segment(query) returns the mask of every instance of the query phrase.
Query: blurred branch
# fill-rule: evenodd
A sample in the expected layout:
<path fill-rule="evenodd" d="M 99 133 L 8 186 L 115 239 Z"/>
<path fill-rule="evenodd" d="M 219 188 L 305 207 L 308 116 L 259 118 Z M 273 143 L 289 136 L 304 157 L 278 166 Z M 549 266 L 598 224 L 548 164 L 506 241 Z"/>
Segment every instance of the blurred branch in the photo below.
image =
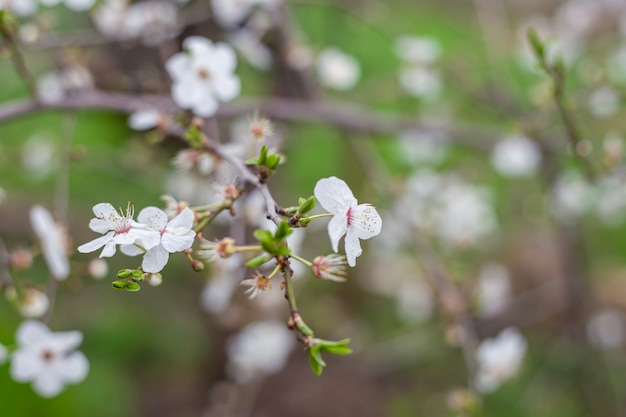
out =
<path fill-rule="evenodd" d="M 490 149 L 497 139 L 499 131 L 495 129 L 480 128 L 473 125 L 443 120 L 418 120 L 414 117 L 400 117 L 372 111 L 343 102 L 326 100 L 311 101 L 283 98 L 266 98 L 264 99 L 243 99 L 236 102 L 223 104 L 217 112 L 217 117 L 233 117 L 252 114 L 256 111 L 267 117 L 283 122 L 319 122 L 354 131 L 375 134 L 394 134 L 413 129 L 428 133 L 444 134 L 460 146 L 482 151 Z M 167 113 L 174 113 L 180 110 L 170 98 L 165 96 L 140 96 L 118 93 L 111 93 L 100 90 L 85 90 L 68 96 L 59 101 L 43 103 L 32 100 L 19 100 L 0 105 L 0 122 L 6 121 L 38 112 L 50 110 L 67 110 L 100 109 L 116 111 L 129 114 L 142 109 L 153 107 Z"/>

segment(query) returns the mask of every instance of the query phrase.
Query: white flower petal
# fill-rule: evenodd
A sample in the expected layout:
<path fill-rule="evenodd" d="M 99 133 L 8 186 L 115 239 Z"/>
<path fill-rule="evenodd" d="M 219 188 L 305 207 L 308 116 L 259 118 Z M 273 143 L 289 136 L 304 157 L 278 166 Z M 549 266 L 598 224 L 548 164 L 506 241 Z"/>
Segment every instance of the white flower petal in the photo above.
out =
<path fill-rule="evenodd" d="M 68 383 L 77 383 L 85 379 L 89 371 L 89 363 L 85 355 L 81 352 L 75 351 L 57 362 L 57 366 L 55 366 L 55 371 L 62 379 L 64 381 Z"/>
<path fill-rule="evenodd" d="M 83 338 L 82 332 L 78 331 L 68 331 L 64 332 L 57 332 L 51 333 L 48 337 L 47 343 L 50 348 L 57 352 L 64 352 L 72 350 L 79 346 L 82 342 Z"/>
<path fill-rule="evenodd" d="M 178 252 L 188 249 L 192 246 L 195 236 L 195 232 L 190 230 L 187 234 L 183 235 L 178 235 L 171 233 L 165 233 L 162 237 L 161 244 L 164 249 L 169 253 Z"/>
<path fill-rule="evenodd" d="M 237 60 L 236 55 L 232 47 L 227 44 L 221 42 L 216 44 L 213 54 L 213 60 L 218 63 L 222 71 L 230 73 L 234 72 L 237 64 Z"/>
<path fill-rule="evenodd" d="M 18 382 L 25 382 L 33 380 L 42 370 L 44 367 L 44 363 L 38 350 L 24 350 L 17 350 L 11 357 L 11 365 L 10 372 L 13 379 Z"/>
<path fill-rule="evenodd" d="M 175 217 L 167 224 L 167 231 L 179 229 L 189 230 L 193 227 L 193 223 L 195 218 L 193 211 L 187 207 L 186 207 Z"/>
<path fill-rule="evenodd" d="M 147 225 L 150 229 L 161 232 L 160 231 L 164 230 L 168 222 L 168 218 L 166 213 L 162 210 L 156 207 L 150 206 L 141 210 L 137 218 L 139 223 Z"/>
<path fill-rule="evenodd" d="M 112 257 L 116 252 L 116 243 L 112 241 L 108 241 L 104 246 L 104 248 L 99 256 L 100 258 L 105 257 Z"/>
<path fill-rule="evenodd" d="M 48 339 L 51 333 L 47 326 L 39 321 L 31 320 L 22 322 L 16 333 L 16 342 L 21 346 L 25 346 L 36 345 Z"/>
<path fill-rule="evenodd" d="M 337 253 L 338 249 L 339 240 L 345 235 L 348 229 L 347 221 L 347 217 L 344 215 L 337 214 L 329 221 L 328 226 L 328 231 L 331 242 L 332 247 L 334 252 Z"/>
<path fill-rule="evenodd" d="M 344 243 L 345 245 L 346 258 L 350 267 L 354 267 L 356 264 L 356 258 L 362 254 L 362 250 L 360 244 L 358 236 L 354 234 L 352 229 L 349 229 L 346 235 Z"/>
<path fill-rule="evenodd" d="M 187 76 L 189 72 L 191 63 L 190 59 L 188 55 L 184 53 L 177 53 L 168 59 L 166 63 L 166 68 L 168 72 L 174 81 L 176 81 Z"/>
<path fill-rule="evenodd" d="M 50 398 L 55 396 L 59 394 L 64 388 L 64 384 L 62 380 L 51 369 L 43 368 L 42 372 L 38 374 L 33 382 L 32 386 L 35 391 L 41 396 L 45 398 Z"/>
<path fill-rule="evenodd" d="M 221 101 L 229 101 L 233 99 L 239 95 L 241 90 L 241 85 L 239 77 L 230 73 L 225 76 L 218 77 L 214 85 L 215 92 Z"/>
<path fill-rule="evenodd" d="M 121 244 L 120 249 L 122 253 L 128 256 L 137 256 L 145 253 L 146 252 L 133 244 L 128 244 L 130 245 L 122 245 Z"/>
<path fill-rule="evenodd" d="M 154 273 L 159 272 L 164 268 L 167 263 L 169 259 L 169 253 L 160 245 L 149 250 L 144 256 L 142 264 L 142 269 L 146 272 Z"/>
<path fill-rule="evenodd" d="M 98 203 L 92 209 L 94 214 L 97 218 L 106 219 L 111 217 L 115 218 L 120 217 L 113 205 L 109 203 Z"/>
<path fill-rule="evenodd" d="M 342 180 L 333 176 L 332 177 L 321 179 L 315 184 L 314 193 L 316 199 L 324 209 L 331 213 L 336 214 L 342 213 L 345 214 L 345 210 L 352 205 L 357 203 L 352 192 L 346 183 Z"/>
<path fill-rule="evenodd" d="M 111 230 L 112 230 L 111 224 L 108 220 L 97 218 L 92 218 L 89 224 L 89 228 L 93 231 L 103 234 Z"/>
<path fill-rule="evenodd" d="M 206 94 L 204 98 L 198 101 L 192 106 L 192 110 L 196 115 L 204 117 L 208 117 L 213 115 L 218 110 L 219 104 L 217 100 L 210 94 Z"/>
<path fill-rule="evenodd" d="M 368 239 L 379 234 L 382 227 L 382 219 L 374 207 L 368 204 L 362 204 L 351 208 L 349 217 L 350 219 L 349 229 L 352 229 L 352 233 L 360 239 Z"/>
<path fill-rule="evenodd" d="M 159 110 L 153 109 L 144 109 L 135 112 L 131 114 L 128 120 L 128 124 L 132 129 L 140 131 L 153 129 L 159 125 L 161 118 L 161 114 Z"/>

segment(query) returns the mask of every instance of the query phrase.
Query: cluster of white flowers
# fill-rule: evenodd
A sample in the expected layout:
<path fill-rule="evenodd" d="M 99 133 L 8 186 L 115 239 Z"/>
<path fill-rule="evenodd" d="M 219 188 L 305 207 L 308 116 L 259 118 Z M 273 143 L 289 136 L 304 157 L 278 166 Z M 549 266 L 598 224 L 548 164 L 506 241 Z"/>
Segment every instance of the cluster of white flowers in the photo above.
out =
<path fill-rule="evenodd" d="M 234 73 L 237 61 L 235 53 L 229 45 L 222 43 L 215 44 L 208 39 L 196 36 L 185 38 L 183 45 L 185 52 L 174 54 L 166 63 L 166 68 L 173 80 L 172 91 L 172 96 L 174 100 L 180 107 L 191 110 L 198 116 L 207 117 L 216 113 L 220 102 L 233 100 L 240 92 L 240 80 Z"/>
<path fill-rule="evenodd" d="M 368 239 L 379 234 L 382 227 L 382 219 L 374 207 L 369 204 L 359 204 L 347 184 L 342 180 L 335 177 L 319 179 L 314 189 L 314 196 L 322 207 L 333 215 L 328 225 L 328 230 L 333 250 L 337 253 L 340 239 L 345 235 L 345 250 L 348 263 L 352 268 L 356 265 L 356 259 L 362 252 L 359 239 Z"/>
<path fill-rule="evenodd" d="M 78 64 L 73 64 L 64 68 L 59 71 L 46 73 L 40 76 L 37 80 L 37 92 L 40 100 L 46 103 L 53 103 L 62 100 L 67 94 L 78 91 L 93 88 L 94 84 L 93 78 L 90 72 L 84 67 Z"/>
<path fill-rule="evenodd" d="M 494 235 L 498 228 L 497 220 L 491 204 L 491 194 L 489 189 L 467 183 L 453 174 L 440 174 L 427 169 L 422 169 L 417 171 L 406 181 L 404 194 L 395 202 L 393 209 L 394 214 L 388 217 L 404 222 L 393 229 L 398 231 L 397 239 L 406 234 L 406 221 L 410 222 L 421 231 L 429 233 L 433 236 L 439 238 L 448 248 L 484 247 Z"/>
<path fill-rule="evenodd" d="M 400 70 L 399 77 L 399 84 L 407 93 L 424 100 L 434 100 L 440 96 L 442 88 L 442 84 L 441 77 L 435 65 L 441 54 L 441 48 L 438 42 L 434 39 L 427 37 L 420 37 L 407 35 L 401 37 L 396 40 L 395 49 L 396 54 L 403 64 Z"/>
<path fill-rule="evenodd" d="M 92 252 L 104 247 L 100 257 L 109 257 L 115 254 L 117 245 L 121 245 L 121 250 L 125 255 L 134 256 L 144 254 L 142 268 L 144 272 L 156 273 L 162 270 L 168 262 L 170 253 L 178 252 L 188 249 L 192 246 L 196 234 L 192 229 L 194 221 L 194 214 L 189 208 L 185 208 L 175 217 L 168 221 L 168 216 L 164 211 L 156 207 L 146 207 L 138 214 L 138 222 L 133 219 L 134 212 L 130 205 L 125 213 L 116 211 L 110 203 L 99 203 L 92 208 L 95 216 L 90 222 L 90 228 L 94 231 L 105 235 L 78 247 L 79 252 L 84 253 Z"/>
<path fill-rule="evenodd" d="M 626 213 L 626 179 L 619 172 L 599 179 L 596 183 L 591 184 L 575 172 L 565 172 L 560 176 L 555 184 L 552 195 L 552 213 L 558 219 L 565 222 L 571 222 L 586 214 L 591 214 L 606 226 L 613 227 L 623 224 Z"/>
<path fill-rule="evenodd" d="M 228 29 L 234 28 L 253 12 L 254 8 L 258 8 L 266 10 L 274 10 L 282 4 L 282 0 L 212 0 L 212 9 L 216 22 L 221 26 Z"/>
<path fill-rule="evenodd" d="M 19 382 L 31 382 L 34 390 L 40 395 L 47 398 L 53 397 L 62 392 L 67 384 L 75 384 L 85 380 L 89 370 L 89 363 L 84 354 L 75 350 L 82 341 L 82 333 L 78 331 L 60 332 L 52 332 L 42 323 L 30 320 L 22 323 L 16 333 L 16 348 L 10 355 L 4 346 L 0 345 L 0 363 L 9 358 L 11 362 L 10 372 L 13 379 Z"/>
<path fill-rule="evenodd" d="M 317 57 L 317 64 L 316 68 L 318 78 L 321 84 L 326 87 L 337 90 L 344 91 L 351 89 L 357 84 L 361 73 L 359 62 L 352 56 L 345 53 L 337 47 L 329 47 L 322 50 Z"/>
<path fill-rule="evenodd" d="M 475 383 L 478 390 L 483 393 L 487 393 L 495 391 L 501 384 L 515 376 L 519 370 L 526 352 L 527 344 L 523 336 L 517 329 L 509 327 L 505 329 L 494 338 L 484 340 L 479 346 L 476 352 L 476 359 L 478 368 Z"/>
<path fill-rule="evenodd" d="M 55 6 L 62 3 L 70 9 L 79 12 L 88 10 L 94 6 L 96 0 L 0 0 L 0 9 L 8 10 L 16 14 L 17 16 L 24 17 L 30 16 L 37 12 L 38 4 L 47 7 Z"/>
<path fill-rule="evenodd" d="M 175 2 L 160 0 L 152 0 L 130 4 L 127 0 L 105 0 L 93 14 L 94 23 L 99 32 L 108 38 L 120 40 L 139 38 L 147 45 L 155 45 L 165 40 L 174 38 L 179 32 L 177 21 L 178 8 Z"/>

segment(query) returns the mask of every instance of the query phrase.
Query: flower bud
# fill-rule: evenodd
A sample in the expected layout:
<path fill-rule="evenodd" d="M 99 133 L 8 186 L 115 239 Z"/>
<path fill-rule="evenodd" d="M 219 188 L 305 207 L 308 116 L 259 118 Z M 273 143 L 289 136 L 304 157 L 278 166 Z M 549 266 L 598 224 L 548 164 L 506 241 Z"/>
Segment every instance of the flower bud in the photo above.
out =
<path fill-rule="evenodd" d="M 162 275 L 159 273 L 153 273 L 155 274 L 150 274 L 149 278 L 147 280 L 148 284 L 154 287 L 161 285 L 163 281 Z"/>
<path fill-rule="evenodd" d="M 18 249 L 13 251 L 10 255 L 10 263 L 11 267 L 17 270 L 24 270 L 30 268 L 32 264 L 33 259 L 32 255 L 30 251 L 26 249 Z"/>
<path fill-rule="evenodd" d="M 203 262 L 199 260 L 195 259 L 191 262 L 191 266 L 194 271 L 199 272 L 203 271 L 205 267 Z"/>

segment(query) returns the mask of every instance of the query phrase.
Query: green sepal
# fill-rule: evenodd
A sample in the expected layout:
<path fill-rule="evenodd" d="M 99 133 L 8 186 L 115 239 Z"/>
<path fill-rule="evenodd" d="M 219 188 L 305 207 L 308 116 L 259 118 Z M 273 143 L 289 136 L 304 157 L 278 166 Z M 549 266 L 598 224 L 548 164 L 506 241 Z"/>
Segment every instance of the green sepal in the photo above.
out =
<path fill-rule="evenodd" d="M 116 280 L 112 282 L 112 287 L 115 289 L 122 290 L 127 288 L 128 283 L 129 282 Z"/>
<path fill-rule="evenodd" d="M 141 288 L 142 287 L 138 284 L 134 282 L 128 282 L 126 287 L 126 291 L 132 292 L 136 292 L 140 290 Z"/>
<path fill-rule="evenodd" d="M 244 164 L 247 165 L 253 166 L 254 165 L 258 165 L 259 163 L 259 162 L 258 158 L 250 158 L 246 160 L 245 160 Z"/>

